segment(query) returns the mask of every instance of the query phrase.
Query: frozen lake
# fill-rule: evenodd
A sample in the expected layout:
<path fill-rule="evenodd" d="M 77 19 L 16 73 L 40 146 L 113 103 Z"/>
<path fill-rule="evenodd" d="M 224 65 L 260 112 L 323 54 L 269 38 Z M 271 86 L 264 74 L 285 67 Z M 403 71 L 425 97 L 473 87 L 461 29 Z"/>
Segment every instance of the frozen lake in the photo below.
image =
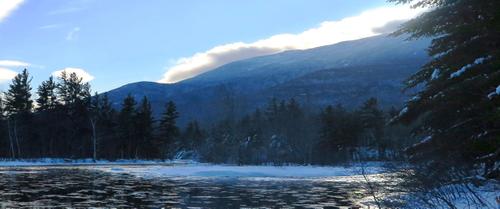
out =
<path fill-rule="evenodd" d="M 182 208 L 198 207 L 217 208 L 263 208 L 286 207 L 327 208 L 348 208 L 363 205 L 359 202 L 369 197 L 365 188 L 366 184 L 361 176 L 357 175 L 355 169 L 336 167 L 313 167 L 231 166 L 192 165 L 178 166 L 134 165 L 67 166 L 49 166 L 0 167 L 0 207 L 108 207 L 165 208 L 177 207 Z M 377 169 L 368 169 L 372 172 Z"/>

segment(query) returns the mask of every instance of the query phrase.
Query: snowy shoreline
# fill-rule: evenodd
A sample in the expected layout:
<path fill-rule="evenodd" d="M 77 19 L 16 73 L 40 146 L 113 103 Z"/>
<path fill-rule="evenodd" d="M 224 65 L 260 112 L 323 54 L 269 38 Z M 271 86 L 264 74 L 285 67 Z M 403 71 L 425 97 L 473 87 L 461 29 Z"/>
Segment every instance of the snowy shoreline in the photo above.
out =
<path fill-rule="evenodd" d="M 268 164 L 260 165 L 241 165 L 201 163 L 193 161 L 171 160 L 114 160 L 116 161 L 84 159 L 73 160 L 54 158 L 44 158 L 40 159 L 24 159 L 16 160 L 0 159 L 0 168 L 19 167 L 60 166 L 94 166 L 97 170 L 114 173 L 126 173 L 138 176 L 145 177 L 182 176 L 207 177 L 322 177 L 341 176 L 360 175 L 363 168 L 367 174 L 378 174 L 384 172 L 384 167 L 385 162 L 372 162 L 322 166 L 314 165 L 281 165 L 277 166 Z"/>
<path fill-rule="evenodd" d="M 28 166 L 68 166 L 91 165 L 163 165 L 186 164 L 195 164 L 198 162 L 187 160 L 140 160 L 128 159 L 106 160 L 94 160 L 89 158 L 85 159 L 73 159 L 51 158 L 36 158 L 34 159 L 18 159 L 14 160 L 10 159 L 0 159 L 0 167 L 5 167 Z"/>
<path fill-rule="evenodd" d="M 125 173 L 141 177 L 153 178 L 156 177 L 237 177 L 274 177 L 293 178 L 295 177 L 306 178 L 330 177 L 360 175 L 361 173 L 361 166 L 351 166 L 347 167 L 341 166 L 299 166 L 295 165 L 279 166 L 268 166 L 264 165 L 256 166 L 217 165 L 209 164 L 178 164 L 180 165 L 168 166 L 162 166 L 116 167 L 111 166 L 109 167 L 96 168 L 100 170 L 113 173 Z M 364 167 L 367 174 L 378 174 L 383 172 L 385 170 L 379 165 L 371 165 Z"/>

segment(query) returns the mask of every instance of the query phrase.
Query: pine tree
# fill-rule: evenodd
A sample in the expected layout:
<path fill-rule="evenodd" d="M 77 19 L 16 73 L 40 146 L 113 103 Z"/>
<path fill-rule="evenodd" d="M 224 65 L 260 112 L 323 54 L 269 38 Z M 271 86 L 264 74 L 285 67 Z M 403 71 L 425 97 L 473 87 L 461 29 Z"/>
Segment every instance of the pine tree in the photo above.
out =
<path fill-rule="evenodd" d="M 100 113 L 99 112 L 100 120 L 100 121 L 104 121 L 107 123 L 112 123 L 114 114 L 115 114 L 115 110 L 114 110 L 107 94 L 105 92 L 102 96 L 102 99 L 100 99 L 99 107 Z"/>
<path fill-rule="evenodd" d="M 118 130 L 120 137 L 118 144 L 118 148 L 121 152 L 120 154 L 121 158 L 127 157 L 128 158 L 132 158 L 134 155 L 135 148 L 134 146 L 136 141 L 135 136 L 135 124 L 136 112 L 135 110 L 136 102 L 134 98 L 131 94 L 127 94 L 129 95 L 124 99 L 122 104 L 122 108 L 119 114 L 118 121 Z"/>
<path fill-rule="evenodd" d="M 416 7 L 427 7 L 432 8 L 415 19 L 404 24 L 394 35 L 410 34 L 411 38 L 432 37 L 433 40 L 428 53 L 433 57 L 430 61 L 406 81 L 407 89 L 420 85 L 425 86 L 413 99 L 409 100 L 395 121 L 407 124 L 416 120 L 420 121 L 418 130 L 425 140 L 408 150 L 413 160 L 426 161 L 432 159 L 435 164 L 441 164 L 441 167 L 469 166 L 476 163 L 480 163 L 487 159 L 498 161 L 500 157 L 500 142 L 498 136 L 500 128 L 500 69 L 500 1 L 464 0 L 456 1 L 414 0 L 389 0 L 398 3 L 409 3 Z M 492 166 L 486 166 L 487 170 Z"/>
<path fill-rule="evenodd" d="M 347 112 L 343 106 L 339 104 L 335 107 L 331 106 L 327 106 L 320 116 L 321 121 L 320 136 L 321 140 L 318 145 L 318 149 L 320 156 L 318 157 L 318 161 L 324 163 L 329 163 L 333 161 L 346 160 L 353 157 L 355 148 L 359 145 L 359 137 L 362 127 L 356 114 Z"/>
<path fill-rule="evenodd" d="M 160 137 L 161 143 L 165 146 L 169 146 L 165 149 L 167 150 L 173 148 L 171 147 L 179 135 L 179 129 L 176 124 L 176 121 L 179 116 L 179 113 L 177 112 L 175 103 L 173 101 L 169 101 L 166 105 L 166 107 L 165 111 L 162 116 L 160 122 Z"/>
<path fill-rule="evenodd" d="M 188 123 L 183 135 L 182 147 L 186 149 L 196 149 L 202 144 L 203 134 L 199 126 L 197 121 L 193 121 Z"/>
<path fill-rule="evenodd" d="M 37 105 L 37 110 L 40 111 L 52 110 L 56 107 L 58 103 L 56 93 L 55 91 L 57 86 L 55 82 L 54 81 L 52 76 L 50 76 L 48 80 L 42 82 L 37 91 L 38 97 L 36 101 L 38 106 Z"/>
<path fill-rule="evenodd" d="M 67 154 L 80 157 L 87 157 L 92 154 L 92 148 L 93 144 L 90 138 L 92 138 L 92 124 L 88 122 L 91 115 L 91 93 L 90 84 L 83 82 L 83 78 L 78 76 L 77 74 L 73 72 L 69 74 L 64 70 L 59 78 L 58 76 L 57 90 L 57 94 L 60 106 L 61 115 L 60 120 L 64 120 L 64 123 L 60 124 L 61 131 L 65 131 L 65 139 L 58 142 L 64 144 L 58 146 L 65 147 L 63 151 Z"/>
<path fill-rule="evenodd" d="M 59 83 L 57 89 L 59 95 L 59 99 L 61 103 L 67 106 L 71 106 L 82 102 L 86 100 L 90 97 L 90 85 L 83 82 L 83 78 L 79 77 L 76 73 L 70 73 L 68 77 L 67 71 L 63 71 L 59 79 Z"/>
<path fill-rule="evenodd" d="M 277 120 L 278 114 L 278 104 L 277 99 L 273 97 L 268 103 L 265 114 L 266 114 L 267 119 L 272 122 L 276 120 Z"/>
<path fill-rule="evenodd" d="M 31 79 L 27 70 L 28 69 L 24 69 L 23 71 L 14 78 L 9 86 L 8 92 L 5 95 L 5 103 L 7 113 L 11 115 L 15 115 L 31 113 L 33 104 L 31 97 L 31 89 L 32 89 L 30 85 Z"/>
<path fill-rule="evenodd" d="M 156 155 L 158 151 L 154 145 L 153 140 L 153 121 L 151 105 L 147 98 L 148 97 L 144 97 L 141 102 L 137 110 L 136 121 L 136 130 L 137 136 L 139 143 L 136 148 L 137 149 L 136 153 L 140 153 L 141 156 L 150 158 Z"/>
<path fill-rule="evenodd" d="M 21 143 L 19 139 L 21 135 L 26 135 L 26 129 L 23 129 L 24 127 L 29 126 L 30 114 L 32 110 L 33 102 L 31 98 L 31 84 L 30 86 L 31 79 L 26 68 L 20 74 L 16 75 L 9 86 L 9 88 L 5 96 L 5 109 L 8 115 L 9 115 L 8 124 L 10 143 L 11 148 L 15 146 L 17 148 L 16 152 L 18 153 L 14 154 L 14 149 L 11 150 L 13 158 L 16 154 L 19 158 L 21 155 Z"/>
<path fill-rule="evenodd" d="M 54 141 L 60 134 L 58 129 L 61 122 L 58 118 L 58 113 L 56 109 L 60 107 L 57 100 L 56 89 L 57 85 L 51 75 L 48 80 L 42 82 L 37 91 L 38 98 L 36 99 L 37 105 L 37 112 L 36 117 L 34 117 L 36 123 L 35 127 L 32 128 L 36 130 L 38 136 L 37 139 L 40 144 L 37 148 L 39 153 L 44 156 L 53 156 L 54 152 L 57 148 L 59 144 L 55 144 Z M 35 144 L 30 144 L 30 146 L 35 147 Z"/>
<path fill-rule="evenodd" d="M 362 106 L 359 111 L 360 119 L 366 134 L 367 134 L 367 140 L 365 143 L 369 145 L 372 144 L 376 145 L 378 149 L 380 158 L 385 158 L 385 151 L 388 145 L 384 137 L 384 130 L 385 120 L 383 111 L 378 108 L 378 102 L 376 98 L 369 98 Z"/>

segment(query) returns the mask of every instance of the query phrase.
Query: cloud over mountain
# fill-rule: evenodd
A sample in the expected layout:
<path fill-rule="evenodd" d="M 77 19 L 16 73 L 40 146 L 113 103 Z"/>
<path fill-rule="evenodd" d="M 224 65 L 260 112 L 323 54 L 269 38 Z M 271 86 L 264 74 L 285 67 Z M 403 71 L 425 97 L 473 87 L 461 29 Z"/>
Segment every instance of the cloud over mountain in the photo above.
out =
<path fill-rule="evenodd" d="M 356 16 L 346 18 L 336 21 L 328 21 L 321 23 L 318 27 L 312 28 L 297 34 L 280 34 L 272 36 L 268 38 L 249 43 L 238 42 L 217 46 L 204 52 L 200 52 L 188 57 L 184 57 L 176 60 L 173 65 L 166 68 L 166 72 L 163 77 L 159 82 L 166 83 L 174 83 L 197 75 L 234 61 L 253 57 L 266 55 L 293 49 L 307 49 L 320 46 L 332 44 L 344 41 L 353 40 L 377 35 L 388 30 L 388 28 L 392 29 L 395 23 L 410 19 L 422 12 L 422 10 L 411 9 L 407 7 L 399 6 L 397 7 L 384 7 L 366 11 Z"/>

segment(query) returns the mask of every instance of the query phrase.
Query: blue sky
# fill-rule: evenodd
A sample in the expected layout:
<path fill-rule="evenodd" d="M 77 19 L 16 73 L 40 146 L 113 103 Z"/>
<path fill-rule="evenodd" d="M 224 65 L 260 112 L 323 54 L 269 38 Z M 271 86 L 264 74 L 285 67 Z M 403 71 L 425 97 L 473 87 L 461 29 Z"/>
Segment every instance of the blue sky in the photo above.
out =
<path fill-rule="evenodd" d="M 209 70 L 215 67 L 233 60 L 272 53 L 290 49 L 303 49 L 369 35 L 365 32 L 345 37 L 335 34 L 328 37 L 320 37 L 316 34 L 324 28 L 330 28 L 342 32 L 342 28 L 338 21 L 377 8 L 395 7 L 384 0 L 255 0 L 249 1 L 219 0 L 65 0 L 0 0 L 0 90 L 5 90 L 11 72 L 18 72 L 27 66 L 34 78 L 33 85 L 35 86 L 55 72 L 63 69 L 76 70 L 89 80 L 96 91 L 103 92 L 131 82 L 145 81 L 175 82 Z M 402 15 L 394 15 L 378 22 L 396 19 Z M 337 24 L 328 26 L 329 21 Z"/>

